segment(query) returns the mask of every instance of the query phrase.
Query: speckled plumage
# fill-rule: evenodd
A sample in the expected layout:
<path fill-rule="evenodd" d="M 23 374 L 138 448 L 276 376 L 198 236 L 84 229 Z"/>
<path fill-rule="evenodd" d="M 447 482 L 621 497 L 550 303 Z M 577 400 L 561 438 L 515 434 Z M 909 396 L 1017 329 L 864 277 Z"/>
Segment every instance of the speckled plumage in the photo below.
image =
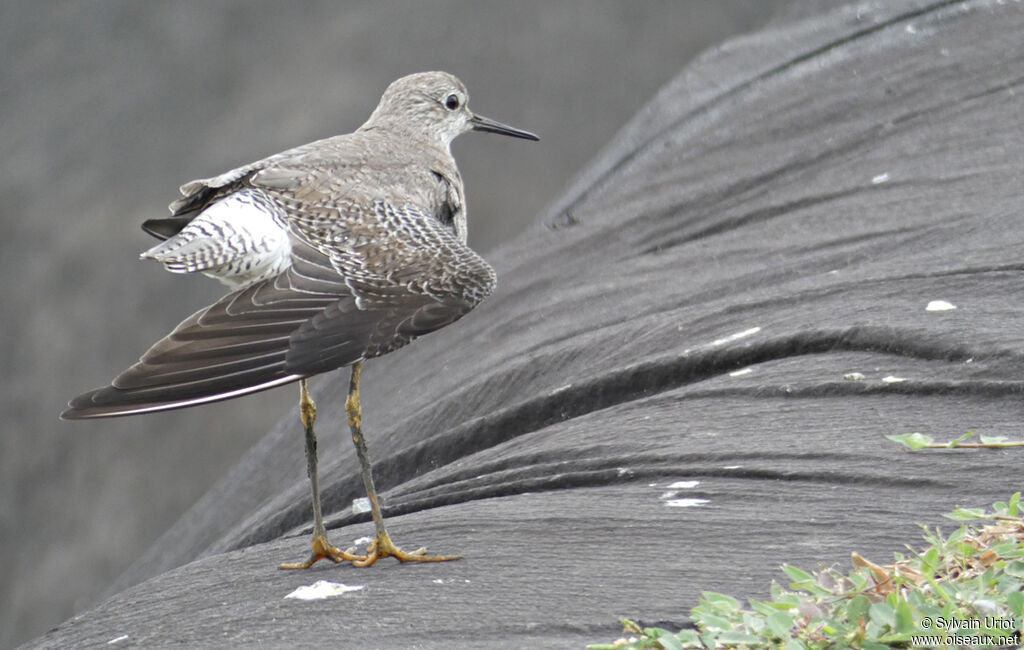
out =
<path fill-rule="evenodd" d="M 466 245 L 466 214 L 462 181 L 448 145 L 455 136 L 470 130 L 492 131 L 532 139 L 537 137 L 469 113 L 465 87 L 452 74 L 433 72 L 407 76 L 389 85 L 373 115 L 357 131 L 304 145 L 210 178 L 182 185 L 182 197 L 171 204 L 172 217 L 147 221 L 142 227 L 164 241 L 142 254 L 174 272 L 204 272 L 236 290 L 188 318 L 109 385 L 72 399 L 64 418 L 99 417 L 165 410 L 233 397 L 276 386 L 383 354 L 461 318 L 493 290 L 497 278 L 489 265 Z"/>

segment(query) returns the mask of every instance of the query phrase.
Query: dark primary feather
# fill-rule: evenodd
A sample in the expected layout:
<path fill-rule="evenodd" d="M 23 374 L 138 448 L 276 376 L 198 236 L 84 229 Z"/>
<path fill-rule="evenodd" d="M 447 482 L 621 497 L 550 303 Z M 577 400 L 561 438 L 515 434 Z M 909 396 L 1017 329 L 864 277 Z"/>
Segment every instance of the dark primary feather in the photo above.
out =
<path fill-rule="evenodd" d="M 166 218 L 155 218 L 144 221 L 141 228 L 147 233 L 160 240 L 166 240 L 177 234 L 194 218 L 195 214 L 190 214 L 185 216 L 174 216 Z"/>

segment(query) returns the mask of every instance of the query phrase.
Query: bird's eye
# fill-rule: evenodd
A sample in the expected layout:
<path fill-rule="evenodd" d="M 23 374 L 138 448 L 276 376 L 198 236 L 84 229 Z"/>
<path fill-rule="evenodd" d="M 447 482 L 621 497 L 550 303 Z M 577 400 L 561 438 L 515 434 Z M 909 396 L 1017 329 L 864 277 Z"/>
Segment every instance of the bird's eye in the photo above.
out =
<path fill-rule="evenodd" d="M 445 101 L 445 106 L 450 110 L 455 110 L 459 108 L 460 104 L 459 97 L 455 94 L 450 94 Z"/>

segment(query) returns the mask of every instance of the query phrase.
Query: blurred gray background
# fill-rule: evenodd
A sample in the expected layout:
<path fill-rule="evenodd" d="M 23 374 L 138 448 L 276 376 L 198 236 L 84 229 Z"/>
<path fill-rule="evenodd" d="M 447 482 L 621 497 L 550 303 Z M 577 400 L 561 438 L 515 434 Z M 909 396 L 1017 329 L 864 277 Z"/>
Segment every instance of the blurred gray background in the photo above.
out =
<path fill-rule="evenodd" d="M 151 4 L 128 0 L 46 4 L 15 0 L 0 4 L 0 152 L 0 197 L 3 330 L 2 356 L 4 427 L 0 450 L 0 647 L 11 647 L 48 629 L 96 600 L 107 585 L 185 510 L 275 421 L 295 416 L 296 390 L 284 388 L 225 403 L 160 415 L 95 422 L 60 423 L 56 417 L 69 397 L 110 380 L 184 317 L 224 293 L 214 280 L 173 276 L 136 258 L 151 242 L 137 226 L 144 218 L 164 215 L 177 186 L 311 140 L 353 130 L 367 117 L 388 82 L 410 72 L 441 68 L 459 75 L 472 93 L 471 109 L 542 135 L 540 144 L 480 135 L 462 137 L 453 147 L 467 185 L 471 244 L 483 252 L 525 228 L 626 120 L 694 56 L 735 33 L 750 31 L 767 21 L 785 0 L 497 2 L 242 2 Z M 297 425 L 295 455 L 304 453 Z"/>

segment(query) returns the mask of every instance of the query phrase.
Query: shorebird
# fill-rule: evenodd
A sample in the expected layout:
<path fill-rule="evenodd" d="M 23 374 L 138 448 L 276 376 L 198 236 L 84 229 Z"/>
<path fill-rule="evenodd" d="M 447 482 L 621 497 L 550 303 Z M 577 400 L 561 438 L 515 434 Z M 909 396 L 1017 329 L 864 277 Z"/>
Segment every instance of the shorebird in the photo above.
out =
<path fill-rule="evenodd" d="M 143 230 L 163 241 L 141 254 L 175 273 L 204 273 L 230 286 L 232 292 L 186 319 L 108 385 L 72 399 L 62 419 L 122 416 L 194 406 L 298 382 L 314 523 L 311 555 L 304 562 L 281 564 L 282 569 L 306 568 L 322 558 L 368 567 L 382 557 L 420 562 L 453 560 L 459 556 L 429 555 L 424 548 L 406 553 L 388 535 L 373 481 L 371 462 L 361 427 L 360 376 L 363 361 L 393 351 L 418 337 L 457 321 L 491 293 L 497 280 L 494 270 L 467 245 L 467 223 L 463 184 L 449 147 L 454 137 L 469 131 L 484 131 L 537 141 L 537 135 L 471 113 L 465 86 L 453 74 L 426 72 L 403 77 L 390 84 L 369 119 L 355 132 L 309 143 L 207 179 L 193 181 L 180 187 L 181 197 L 170 205 L 171 217 L 144 221 Z M 338 549 L 329 543 L 323 523 L 318 482 L 315 407 L 306 383 L 310 376 L 351 365 L 346 411 L 377 533 L 364 556 Z"/>

